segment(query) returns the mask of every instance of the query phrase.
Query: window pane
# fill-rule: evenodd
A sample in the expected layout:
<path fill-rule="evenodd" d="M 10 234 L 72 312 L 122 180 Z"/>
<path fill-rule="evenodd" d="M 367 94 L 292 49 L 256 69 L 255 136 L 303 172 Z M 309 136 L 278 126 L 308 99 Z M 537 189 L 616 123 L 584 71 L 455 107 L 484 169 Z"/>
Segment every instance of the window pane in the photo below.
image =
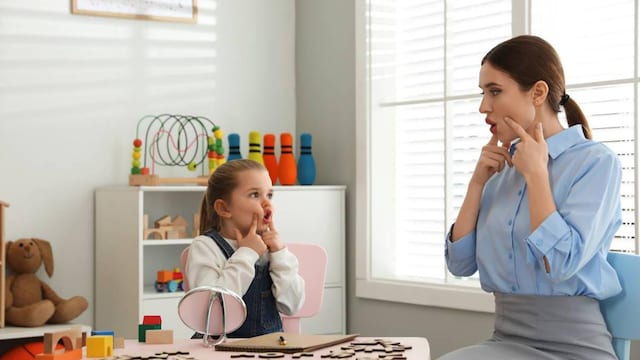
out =
<path fill-rule="evenodd" d="M 612 248 L 618 250 L 634 250 L 635 226 L 635 196 L 634 183 L 635 175 L 634 136 L 635 132 L 634 111 L 634 93 L 632 84 L 624 84 L 624 85 L 593 87 L 572 90 L 571 95 L 577 101 L 587 118 L 592 129 L 594 140 L 601 142 L 617 153 L 621 162 L 623 171 L 621 193 L 622 198 L 623 222 L 612 243 Z"/>
<path fill-rule="evenodd" d="M 591 1 L 575 0 L 554 1 L 550 0 L 532 0 L 532 33 L 541 36 L 553 44 L 562 59 L 567 83 L 571 84 L 607 80 L 632 78 L 634 74 L 634 0 Z"/>
<path fill-rule="evenodd" d="M 491 48 L 511 35 L 511 1 L 499 0 L 486 0 L 473 2 L 447 1 L 447 77 L 448 93 L 452 95 L 471 94 L 478 93 L 478 75 L 482 58 Z"/>

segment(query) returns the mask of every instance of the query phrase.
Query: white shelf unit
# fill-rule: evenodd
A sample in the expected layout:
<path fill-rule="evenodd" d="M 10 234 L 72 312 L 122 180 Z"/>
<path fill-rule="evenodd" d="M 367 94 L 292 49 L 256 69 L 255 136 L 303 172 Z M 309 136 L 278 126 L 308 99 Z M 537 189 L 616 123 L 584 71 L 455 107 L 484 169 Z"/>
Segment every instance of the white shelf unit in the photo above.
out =
<path fill-rule="evenodd" d="M 147 213 L 150 227 L 154 227 L 154 221 L 166 215 L 184 217 L 189 224 L 186 233 L 191 234 L 194 214 L 199 211 L 201 199 L 205 190 L 204 186 L 170 186 L 136 187 L 122 186 L 101 188 L 96 191 L 95 296 L 95 330 L 114 330 L 116 335 L 128 338 L 137 338 L 138 326 L 144 315 L 161 315 L 164 329 L 173 329 L 175 338 L 189 338 L 193 332 L 183 325 L 177 314 L 177 306 L 184 293 L 157 293 L 153 287 L 157 270 L 179 267 L 181 251 L 191 243 L 191 238 L 174 240 L 143 240 L 143 216 Z M 283 241 L 316 243 L 324 247 L 328 254 L 328 262 L 325 295 L 321 312 L 314 317 L 302 320 L 302 332 L 310 334 L 338 334 L 346 332 L 345 245 L 345 186 L 276 186 L 274 197 L 275 216 L 274 221 Z"/>

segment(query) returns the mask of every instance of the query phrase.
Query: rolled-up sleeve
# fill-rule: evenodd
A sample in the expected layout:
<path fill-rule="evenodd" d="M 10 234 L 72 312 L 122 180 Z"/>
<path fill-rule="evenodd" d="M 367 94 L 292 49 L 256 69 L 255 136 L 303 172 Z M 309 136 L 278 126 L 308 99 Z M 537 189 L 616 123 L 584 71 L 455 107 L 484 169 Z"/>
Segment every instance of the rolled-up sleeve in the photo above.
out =
<path fill-rule="evenodd" d="M 476 234 L 475 230 L 466 235 L 454 242 L 451 241 L 451 233 L 454 225 L 452 225 L 445 239 L 445 257 L 448 269 L 453 274 L 457 276 L 471 276 L 477 271 L 476 254 Z"/>

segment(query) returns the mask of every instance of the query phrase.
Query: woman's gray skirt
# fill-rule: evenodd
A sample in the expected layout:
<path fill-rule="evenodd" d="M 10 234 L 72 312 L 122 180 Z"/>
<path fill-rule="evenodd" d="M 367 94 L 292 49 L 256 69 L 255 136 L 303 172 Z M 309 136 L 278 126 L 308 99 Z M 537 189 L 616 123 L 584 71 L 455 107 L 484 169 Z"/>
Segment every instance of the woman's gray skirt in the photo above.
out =
<path fill-rule="evenodd" d="M 574 359 L 603 360 L 616 360 L 611 338 L 599 308 L 599 302 L 595 299 L 583 296 L 542 296 L 495 293 L 496 320 L 493 336 L 485 342 L 456 350 L 439 358 L 441 360 L 480 359 L 537 359 L 561 360 Z"/>

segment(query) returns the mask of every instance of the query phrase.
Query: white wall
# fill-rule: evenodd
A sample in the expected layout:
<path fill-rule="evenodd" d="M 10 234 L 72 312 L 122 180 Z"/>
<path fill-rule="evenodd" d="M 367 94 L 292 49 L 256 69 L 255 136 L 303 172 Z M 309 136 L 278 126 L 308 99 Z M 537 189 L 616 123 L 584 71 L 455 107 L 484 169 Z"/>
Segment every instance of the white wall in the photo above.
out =
<path fill-rule="evenodd" d="M 199 22 L 192 24 L 74 15 L 70 14 L 70 0 L 3 0 L 0 4 L 0 199 L 10 203 L 5 220 L 7 240 L 38 236 L 52 243 L 56 269 L 50 280 L 42 270 L 38 274 L 64 297 L 83 295 L 93 304 L 94 282 L 94 190 L 103 185 L 126 184 L 137 120 L 144 115 L 166 113 L 200 115 L 215 120 L 226 133 L 239 132 L 243 141 L 243 154 L 247 154 L 246 135 L 251 130 L 270 132 L 295 131 L 295 78 L 294 65 L 295 5 L 293 0 L 199 0 Z M 93 324 L 93 311 L 91 307 L 77 321 L 87 324 Z M 168 169 L 171 174 L 193 176 L 182 169 Z"/>
<path fill-rule="evenodd" d="M 356 83 L 355 64 L 355 1 L 337 0 L 296 0 L 296 38 L 297 127 L 299 131 L 312 131 L 320 133 L 313 138 L 321 142 L 313 150 L 321 156 L 318 162 L 318 177 L 323 184 L 347 184 L 347 285 L 348 289 L 347 310 L 348 332 L 371 336 L 411 336 L 426 337 L 430 344 L 433 358 L 460 347 L 482 341 L 490 336 L 493 329 L 493 314 L 446 309 L 357 298 L 355 294 L 355 213 L 363 210 L 355 208 L 355 193 L 358 185 L 355 180 L 355 118 L 356 104 L 355 87 Z M 640 360 L 640 341 L 632 344 L 632 359 Z M 333 142 L 325 141 L 329 136 Z"/>

